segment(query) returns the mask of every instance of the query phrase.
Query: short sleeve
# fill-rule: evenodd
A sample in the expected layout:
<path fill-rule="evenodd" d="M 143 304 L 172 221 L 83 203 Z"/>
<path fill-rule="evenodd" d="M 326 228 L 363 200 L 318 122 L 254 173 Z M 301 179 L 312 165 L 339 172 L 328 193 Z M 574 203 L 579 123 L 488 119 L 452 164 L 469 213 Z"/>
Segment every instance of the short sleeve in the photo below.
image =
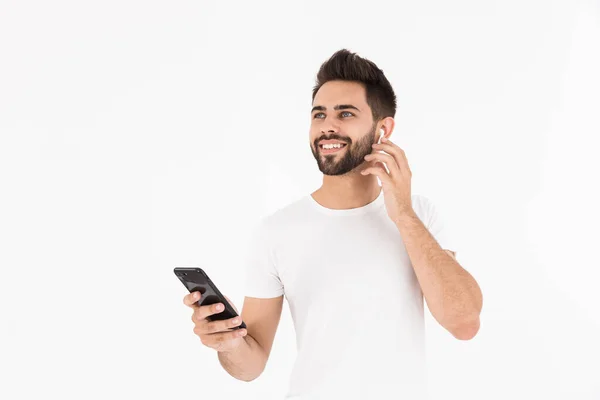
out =
<path fill-rule="evenodd" d="M 265 219 L 263 218 L 259 222 L 251 231 L 250 237 L 248 241 L 244 260 L 245 280 L 245 295 L 249 297 L 264 298 L 271 298 L 278 297 L 284 294 L 284 289 L 276 268 L 270 233 Z"/>
<path fill-rule="evenodd" d="M 449 250 L 455 252 L 455 257 L 458 257 L 458 241 L 451 229 L 447 225 L 445 220 L 433 202 L 424 196 L 419 196 L 423 213 L 423 217 L 422 219 L 426 227 L 439 244 L 442 249 Z"/>

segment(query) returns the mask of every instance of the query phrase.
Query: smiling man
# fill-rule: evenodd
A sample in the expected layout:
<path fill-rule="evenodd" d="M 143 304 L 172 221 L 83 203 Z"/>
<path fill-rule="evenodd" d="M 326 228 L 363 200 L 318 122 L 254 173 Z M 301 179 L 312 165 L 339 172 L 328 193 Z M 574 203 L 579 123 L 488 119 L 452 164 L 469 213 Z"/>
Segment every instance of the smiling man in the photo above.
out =
<path fill-rule="evenodd" d="M 389 139 L 395 128 L 396 99 L 393 89 L 383 73 L 374 63 L 346 50 L 340 50 L 321 66 L 313 92 L 309 144 L 323 178 L 322 185 L 314 192 L 262 219 L 254 231 L 247 259 L 246 295 L 241 315 L 247 326 L 239 337 L 228 329 L 240 322 L 220 321 L 203 324 L 203 318 L 218 311 L 212 308 L 197 312 L 197 326 L 202 326 L 203 342 L 218 350 L 221 365 L 234 377 L 248 381 L 256 379 L 264 369 L 270 354 L 281 313 L 284 295 L 288 302 L 296 333 L 297 354 L 286 399 L 423 399 L 427 398 L 424 332 L 424 300 L 436 321 L 458 340 L 472 339 L 479 330 L 482 295 L 477 283 L 455 258 L 456 244 L 428 197 L 411 193 L 411 172 L 405 152 Z"/>

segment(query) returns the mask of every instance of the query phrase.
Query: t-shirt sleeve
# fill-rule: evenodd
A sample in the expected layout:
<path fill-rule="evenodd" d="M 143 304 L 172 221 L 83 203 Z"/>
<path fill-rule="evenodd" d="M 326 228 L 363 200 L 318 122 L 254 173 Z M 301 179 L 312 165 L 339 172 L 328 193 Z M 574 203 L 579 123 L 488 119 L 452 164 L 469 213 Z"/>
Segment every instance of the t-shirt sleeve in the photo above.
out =
<path fill-rule="evenodd" d="M 445 219 L 440 213 L 438 209 L 432 201 L 427 198 L 422 197 L 425 214 L 424 219 L 425 226 L 440 245 L 442 249 L 449 250 L 455 252 L 455 257 L 458 257 L 458 241 L 453 232 L 447 224 Z"/>
<path fill-rule="evenodd" d="M 251 231 L 251 235 L 247 243 L 246 253 L 244 261 L 245 277 L 245 295 L 249 297 L 264 298 L 271 298 L 278 297 L 284 294 L 284 289 L 277 270 L 270 234 L 266 221 L 263 217 L 259 222 Z"/>

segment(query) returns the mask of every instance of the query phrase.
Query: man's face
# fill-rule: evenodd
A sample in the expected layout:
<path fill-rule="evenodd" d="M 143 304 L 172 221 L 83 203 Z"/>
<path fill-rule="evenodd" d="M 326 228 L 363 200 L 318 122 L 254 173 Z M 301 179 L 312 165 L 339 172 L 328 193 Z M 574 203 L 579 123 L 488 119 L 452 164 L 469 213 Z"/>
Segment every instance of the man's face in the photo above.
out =
<path fill-rule="evenodd" d="M 329 81 L 320 88 L 315 97 L 311 114 L 310 141 L 311 149 L 321 172 L 326 175 L 343 175 L 353 170 L 358 166 L 365 162 L 364 156 L 373 152 L 372 144 L 376 142 L 376 124 L 373 120 L 371 110 L 366 101 L 366 89 L 360 84 L 355 82 L 339 81 Z M 330 142 L 342 143 L 342 147 L 329 149 L 324 143 Z"/>

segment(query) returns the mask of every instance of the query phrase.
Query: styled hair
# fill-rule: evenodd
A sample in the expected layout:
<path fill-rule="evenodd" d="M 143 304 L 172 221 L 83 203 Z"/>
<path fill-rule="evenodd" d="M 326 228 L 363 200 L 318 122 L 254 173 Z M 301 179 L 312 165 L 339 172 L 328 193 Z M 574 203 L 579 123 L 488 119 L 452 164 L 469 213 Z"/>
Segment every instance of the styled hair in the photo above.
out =
<path fill-rule="evenodd" d="M 376 64 L 369 60 L 361 57 L 353 53 L 346 49 L 341 49 L 333 54 L 329 59 L 322 64 L 317 74 L 316 83 L 313 89 L 312 97 L 313 101 L 318 91 L 325 83 L 336 80 L 357 82 L 363 84 L 366 90 L 366 101 L 372 111 L 373 120 L 377 121 L 386 117 L 394 117 L 396 112 L 396 96 L 390 83 L 385 76 L 382 70 L 378 68 Z"/>

